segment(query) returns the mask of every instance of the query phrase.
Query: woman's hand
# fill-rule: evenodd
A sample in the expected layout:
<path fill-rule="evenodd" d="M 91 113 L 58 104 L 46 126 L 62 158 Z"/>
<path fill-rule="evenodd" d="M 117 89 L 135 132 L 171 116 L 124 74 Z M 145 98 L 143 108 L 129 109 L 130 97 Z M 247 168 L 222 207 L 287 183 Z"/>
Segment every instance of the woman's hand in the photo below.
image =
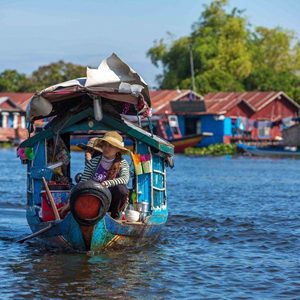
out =
<path fill-rule="evenodd" d="M 106 187 L 110 186 L 109 185 L 107 181 L 103 181 L 101 184 L 102 186 Z"/>
<path fill-rule="evenodd" d="M 85 153 L 85 157 L 87 161 L 91 160 L 92 159 L 92 155 L 91 151 L 86 151 Z"/>

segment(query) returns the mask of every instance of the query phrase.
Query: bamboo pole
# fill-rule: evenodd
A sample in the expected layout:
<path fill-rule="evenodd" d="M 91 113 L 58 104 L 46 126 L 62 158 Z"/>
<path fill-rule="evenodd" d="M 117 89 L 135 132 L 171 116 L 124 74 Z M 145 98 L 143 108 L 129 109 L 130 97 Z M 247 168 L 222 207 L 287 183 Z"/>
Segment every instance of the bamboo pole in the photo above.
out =
<path fill-rule="evenodd" d="M 49 224 L 47 227 L 40 229 L 40 230 L 29 235 L 17 241 L 19 243 L 23 243 L 23 242 L 32 238 L 36 237 L 52 228 L 54 223 Z"/>
<path fill-rule="evenodd" d="M 42 178 L 45 188 L 46 192 L 51 205 L 51 207 L 52 209 L 56 220 L 60 220 L 60 216 L 56 206 L 55 202 L 51 193 L 48 186 L 46 179 L 43 176 Z"/>

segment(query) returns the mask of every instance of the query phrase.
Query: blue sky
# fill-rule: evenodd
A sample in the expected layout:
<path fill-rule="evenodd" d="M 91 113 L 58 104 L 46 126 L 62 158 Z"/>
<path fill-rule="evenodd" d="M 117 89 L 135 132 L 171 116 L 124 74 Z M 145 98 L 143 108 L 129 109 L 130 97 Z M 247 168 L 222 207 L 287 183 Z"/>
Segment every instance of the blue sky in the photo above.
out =
<path fill-rule="evenodd" d="M 177 38 L 189 34 L 193 23 L 197 21 L 203 9 L 203 4 L 209 4 L 211 1 L 199 0 L 101 0 L 53 0 L 49 1 L 33 0 L 0 0 L 0 35 L 1 39 L 0 56 L 0 73 L 5 69 L 14 69 L 24 73 L 29 74 L 40 66 L 63 59 L 64 61 L 97 67 L 100 61 L 114 52 L 144 77 L 151 87 L 155 85 L 155 75 L 159 74 L 160 70 L 154 67 L 146 56 L 146 52 L 153 44 L 154 40 L 167 37 L 167 32 L 171 32 Z M 250 23 L 254 26 L 281 27 L 294 30 L 300 38 L 300 0 L 230 0 L 229 7 L 244 9 Z"/>

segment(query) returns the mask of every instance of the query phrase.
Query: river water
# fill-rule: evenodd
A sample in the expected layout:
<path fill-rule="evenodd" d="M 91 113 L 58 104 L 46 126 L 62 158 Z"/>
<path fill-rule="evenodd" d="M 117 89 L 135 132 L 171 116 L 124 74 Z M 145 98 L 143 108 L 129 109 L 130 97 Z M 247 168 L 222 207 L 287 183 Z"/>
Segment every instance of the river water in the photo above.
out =
<path fill-rule="evenodd" d="M 16 240 L 30 233 L 25 217 L 25 166 L 21 165 L 13 150 L 0 150 L 0 299 L 7 299 L 110 299 L 300 299 L 300 187 L 299 180 L 300 160 L 280 159 L 256 159 L 245 157 L 200 158 L 180 156 L 175 157 L 175 168 L 168 172 L 169 220 L 160 238 L 155 244 L 139 249 L 134 248 L 119 250 L 101 255 L 89 255 L 82 253 L 65 253 L 45 248 L 35 239 L 19 245 Z M 80 167 L 82 160 L 82 154 L 73 153 L 76 168 Z"/>

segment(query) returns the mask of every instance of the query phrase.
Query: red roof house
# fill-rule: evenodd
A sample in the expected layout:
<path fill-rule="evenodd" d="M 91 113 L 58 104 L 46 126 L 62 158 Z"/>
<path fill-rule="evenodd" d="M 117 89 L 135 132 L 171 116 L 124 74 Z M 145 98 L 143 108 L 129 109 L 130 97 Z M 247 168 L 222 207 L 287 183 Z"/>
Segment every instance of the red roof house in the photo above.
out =
<path fill-rule="evenodd" d="M 151 102 L 152 104 L 153 114 L 158 115 L 179 114 L 183 113 L 188 112 L 192 109 L 194 110 L 193 103 L 199 104 L 199 108 L 203 111 L 204 107 L 203 97 L 200 95 L 190 90 L 180 90 L 151 90 L 150 93 Z"/>
<path fill-rule="evenodd" d="M 230 92 L 210 93 L 204 96 L 204 98 L 206 109 L 206 113 L 222 115 L 233 117 L 245 117 L 257 120 L 265 120 L 276 121 L 288 117 L 295 117 L 298 115 L 300 106 L 283 92 L 257 92 Z"/>
<path fill-rule="evenodd" d="M 281 120 L 287 118 L 299 116 L 299 104 L 289 97 L 283 92 L 268 91 L 264 92 L 255 91 L 251 92 L 227 92 L 209 93 L 203 97 L 189 90 L 159 90 L 150 92 L 154 115 L 172 115 L 176 114 L 181 125 L 181 132 L 184 134 L 189 134 L 199 130 L 215 133 L 212 138 L 205 139 L 205 142 L 214 143 L 232 140 L 241 138 L 239 134 L 233 133 L 231 129 L 236 126 L 238 120 L 249 120 L 249 123 L 254 122 L 258 127 L 253 126 L 248 133 L 249 139 L 260 139 L 264 136 L 269 140 L 275 139 L 276 136 L 281 136 L 280 125 Z M 227 125 L 221 126 L 220 121 L 224 122 L 225 117 Z M 232 123 L 229 127 L 227 126 L 230 119 Z M 262 129 L 257 128 L 263 126 L 270 126 Z"/>
<path fill-rule="evenodd" d="M 25 139 L 27 136 L 27 132 L 25 123 L 26 107 L 33 93 L 21 93 L 1 92 L 0 95 L 0 142 L 7 142 L 12 141 L 18 139 Z"/>
<path fill-rule="evenodd" d="M 252 91 L 254 92 L 228 92 L 210 93 L 204 96 L 205 105 L 207 114 L 223 116 L 231 118 L 232 121 L 241 120 L 251 122 L 256 125 L 251 127 L 251 135 L 247 137 L 253 140 L 263 138 L 264 135 L 267 140 L 276 140 L 277 137 L 281 136 L 281 131 L 280 124 L 283 119 L 287 118 L 298 117 L 300 106 L 283 92 L 268 91 L 264 92 Z M 235 137 L 227 133 L 226 141 L 228 141 L 242 138 L 238 133 Z"/>

